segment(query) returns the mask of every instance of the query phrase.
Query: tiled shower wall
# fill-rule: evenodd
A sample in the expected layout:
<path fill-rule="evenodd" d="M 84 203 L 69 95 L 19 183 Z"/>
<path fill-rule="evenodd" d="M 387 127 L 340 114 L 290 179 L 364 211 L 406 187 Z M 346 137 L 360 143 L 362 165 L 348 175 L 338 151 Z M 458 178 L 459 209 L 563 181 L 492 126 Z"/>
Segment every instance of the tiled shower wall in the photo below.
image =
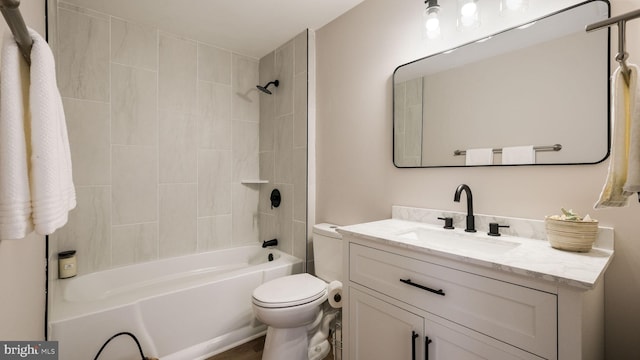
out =
<path fill-rule="evenodd" d="M 278 238 L 280 249 L 305 260 L 307 244 L 307 157 L 308 39 L 308 31 L 305 31 L 259 60 L 259 82 L 264 85 L 270 81 L 279 80 L 279 88 L 270 87 L 274 95 L 260 94 L 260 178 L 270 182 L 260 186 L 260 239 Z M 278 208 L 271 208 L 270 197 L 271 191 L 276 188 L 281 192 L 282 202 Z"/>
<path fill-rule="evenodd" d="M 128 264 L 257 242 L 261 236 L 258 212 L 260 186 L 240 184 L 241 179 L 257 179 L 260 175 L 260 97 L 255 87 L 259 82 L 259 63 L 256 59 L 161 31 L 151 25 L 133 23 L 101 13 L 59 2 L 57 9 L 56 49 L 59 87 L 63 98 L 71 146 L 78 206 L 70 215 L 69 223 L 52 236 L 51 253 L 72 249 L 77 250 L 79 274 L 84 274 Z M 286 179 L 291 188 L 283 191 L 294 191 L 292 174 Z"/>

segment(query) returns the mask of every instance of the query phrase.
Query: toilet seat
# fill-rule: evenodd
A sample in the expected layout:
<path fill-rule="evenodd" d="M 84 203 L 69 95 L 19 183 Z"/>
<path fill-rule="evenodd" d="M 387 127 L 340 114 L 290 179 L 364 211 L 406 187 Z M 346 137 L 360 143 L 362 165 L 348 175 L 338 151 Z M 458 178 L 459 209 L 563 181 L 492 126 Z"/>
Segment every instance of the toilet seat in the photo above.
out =
<path fill-rule="evenodd" d="M 312 302 L 326 296 L 327 283 L 320 279 L 306 273 L 282 277 L 266 282 L 255 289 L 253 293 L 253 303 L 258 306 L 268 308 L 279 308 L 292 307 Z"/>

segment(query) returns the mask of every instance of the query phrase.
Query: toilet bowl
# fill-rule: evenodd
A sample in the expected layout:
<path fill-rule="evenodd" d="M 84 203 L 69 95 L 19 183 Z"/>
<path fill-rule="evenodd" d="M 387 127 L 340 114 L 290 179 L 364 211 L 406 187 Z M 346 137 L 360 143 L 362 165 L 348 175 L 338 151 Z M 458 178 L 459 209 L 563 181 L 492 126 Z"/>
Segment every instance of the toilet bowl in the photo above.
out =
<path fill-rule="evenodd" d="M 336 226 L 328 224 L 314 225 L 313 242 L 317 277 L 306 273 L 281 277 L 264 283 L 254 290 L 252 298 L 254 316 L 268 326 L 262 360 L 313 360 L 325 358 L 329 350 L 327 336 L 329 323 L 336 315 L 336 311 L 323 311 L 327 299 L 328 281 L 341 280 L 342 254 L 342 244 L 340 235 L 335 230 Z"/>

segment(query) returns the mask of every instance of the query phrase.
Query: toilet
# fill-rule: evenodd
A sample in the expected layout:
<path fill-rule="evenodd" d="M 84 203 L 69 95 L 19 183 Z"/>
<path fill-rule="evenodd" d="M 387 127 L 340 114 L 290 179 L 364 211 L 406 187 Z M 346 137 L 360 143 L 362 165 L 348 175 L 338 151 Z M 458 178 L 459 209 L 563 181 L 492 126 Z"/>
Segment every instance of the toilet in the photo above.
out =
<path fill-rule="evenodd" d="M 315 276 L 305 273 L 281 277 L 264 283 L 255 289 L 252 296 L 253 310 L 256 318 L 268 326 L 262 360 L 319 360 L 324 358 L 331 349 L 327 339 L 330 320 L 336 317 L 337 311 L 330 309 L 325 303 L 327 299 L 329 282 L 342 279 L 342 237 L 336 230 L 337 226 L 329 224 L 318 224 L 313 227 L 313 240 Z"/>

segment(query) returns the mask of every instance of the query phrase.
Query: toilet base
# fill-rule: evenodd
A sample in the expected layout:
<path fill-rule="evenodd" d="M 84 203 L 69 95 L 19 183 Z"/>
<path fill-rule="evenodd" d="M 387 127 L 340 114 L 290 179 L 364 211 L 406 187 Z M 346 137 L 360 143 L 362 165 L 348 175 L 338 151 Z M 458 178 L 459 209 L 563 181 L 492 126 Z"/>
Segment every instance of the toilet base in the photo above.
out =
<path fill-rule="evenodd" d="M 308 329 L 306 325 L 295 328 L 278 328 L 268 327 L 264 348 L 262 356 L 262 360 L 308 360 L 308 350 L 309 345 L 308 334 Z"/>

